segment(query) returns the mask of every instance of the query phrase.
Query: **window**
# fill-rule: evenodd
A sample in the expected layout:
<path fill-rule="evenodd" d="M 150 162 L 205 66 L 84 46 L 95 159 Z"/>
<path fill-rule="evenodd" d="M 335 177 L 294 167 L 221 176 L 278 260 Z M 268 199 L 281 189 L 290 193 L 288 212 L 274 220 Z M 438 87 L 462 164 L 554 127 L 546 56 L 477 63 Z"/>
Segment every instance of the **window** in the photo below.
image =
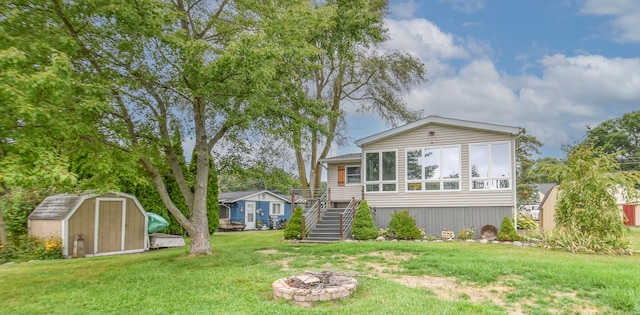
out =
<path fill-rule="evenodd" d="M 367 152 L 365 155 L 365 190 L 368 192 L 393 192 L 397 191 L 396 172 L 396 151 L 384 151 L 382 152 Z"/>
<path fill-rule="evenodd" d="M 460 190 L 460 146 L 454 146 L 452 147 L 434 147 L 422 149 L 410 149 L 406 151 L 407 163 L 407 191 L 429 191 L 452 190 Z"/>
<path fill-rule="evenodd" d="M 510 147 L 509 143 L 491 143 L 487 144 L 478 144 L 469 146 L 471 171 L 471 190 L 485 190 L 508 189 L 512 186 L 510 185 L 511 177 L 511 160 Z"/>
<path fill-rule="evenodd" d="M 361 184 L 361 166 L 338 166 L 338 186 L 345 186 L 345 180 L 347 185 Z"/>
<path fill-rule="evenodd" d="M 361 167 L 359 166 L 347 166 L 346 169 L 346 183 L 349 184 L 360 184 L 361 182 Z"/>
<path fill-rule="evenodd" d="M 281 203 L 276 203 L 272 202 L 270 208 L 270 215 L 283 215 L 283 204 Z"/>

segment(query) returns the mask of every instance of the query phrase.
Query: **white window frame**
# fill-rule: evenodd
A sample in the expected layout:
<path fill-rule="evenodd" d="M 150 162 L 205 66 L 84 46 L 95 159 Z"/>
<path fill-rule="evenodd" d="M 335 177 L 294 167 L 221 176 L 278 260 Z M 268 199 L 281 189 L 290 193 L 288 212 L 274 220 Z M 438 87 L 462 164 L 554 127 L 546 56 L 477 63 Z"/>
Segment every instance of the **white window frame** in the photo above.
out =
<path fill-rule="evenodd" d="M 513 151 L 511 142 L 507 141 L 497 141 L 493 142 L 473 143 L 468 145 L 469 157 L 469 189 L 470 191 L 505 190 L 512 190 L 514 186 L 513 178 L 514 174 L 513 166 Z M 492 169 L 492 152 L 491 147 L 494 145 L 501 145 L 506 143 L 507 147 L 507 154 L 509 163 L 508 167 L 509 171 L 509 175 L 504 177 L 500 176 L 493 176 Z M 470 149 L 474 146 L 487 146 L 487 153 L 488 169 L 489 177 L 473 177 L 472 171 L 473 163 L 472 150 Z M 474 182 L 480 182 L 480 181 L 484 182 L 484 188 L 474 188 Z M 507 181 L 508 187 L 500 187 L 498 183 L 505 180 Z"/>
<path fill-rule="evenodd" d="M 362 184 L 362 166 L 360 165 L 345 165 L 345 186 L 349 186 L 360 185 Z M 351 168 L 360 168 L 360 173 L 356 176 L 358 176 L 358 181 L 356 182 L 349 182 L 349 171 L 347 171 Z M 355 175 L 352 175 L 352 177 L 355 177 Z"/>
<path fill-rule="evenodd" d="M 405 184 L 406 192 L 410 193 L 423 192 L 458 192 L 462 190 L 462 154 L 461 145 L 444 145 L 442 146 L 434 146 L 419 148 L 409 148 L 405 149 L 405 174 L 406 182 Z M 424 179 L 425 165 L 424 160 L 421 164 L 421 174 L 420 172 L 421 179 L 417 180 L 408 180 L 408 173 L 409 164 L 408 157 L 408 152 L 413 151 L 420 150 L 422 154 L 420 159 L 425 159 L 425 151 L 438 149 L 440 152 L 438 165 L 440 168 L 443 164 L 444 158 L 442 151 L 447 148 L 458 148 L 458 169 L 459 173 L 458 178 L 453 179 L 443 178 L 442 173 L 440 175 L 439 179 Z M 458 182 L 458 189 L 444 189 L 444 182 Z M 426 183 L 439 183 L 439 189 L 435 190 L 426 190 L 425 187 Z M 409 184 L 416 184 L 420 182 L 421 188 L 420 190 L 409 190 Z"/>
<path fill-rule="evenodd" d="M 284 215 L 284 204 L 280 202 L 271 202 L 270 204 L 269 211 L 269 215 L 277 216 L 281 216 Z M 278 205 L 280 210 L 279 213 L 275 213 L 274 209 L 276 205 Z"/>
<path fill-rule="evenodd" d="M 397 193 L 398 189 L 398 164 L 399 160 L 398 155 L 398 149 L 392 150 L 377 150 L 365 151 L 363 155 L 363 160 L 362 165 L 365 167 L 361 169 L 361 176 L 364 175 L 363 185 L 366 193 Z M 383 165 L 382 160 L 383 154 L 389 152 L 393 152 L 395 156 L 395 180 L 382 180 L 383 176 Z M 378 180 L 372 181 L 367 181 L 367 155 L 372 153 L 377 153 L 379 161 Z M 388 185 L 391 184 L 395 185 L 395 190 L 383 190 L 384 185 Z M 373 191 L 367 190 L 368 185 L 378 185 L 378 190 Z"/>

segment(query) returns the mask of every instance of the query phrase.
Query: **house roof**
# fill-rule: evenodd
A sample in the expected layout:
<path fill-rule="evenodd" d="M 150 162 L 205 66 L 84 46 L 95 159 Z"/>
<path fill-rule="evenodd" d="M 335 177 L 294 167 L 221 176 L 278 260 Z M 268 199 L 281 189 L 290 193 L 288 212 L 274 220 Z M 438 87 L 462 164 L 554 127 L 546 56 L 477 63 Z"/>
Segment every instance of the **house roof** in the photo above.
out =
<path fill-rule="evenodd" d="M 245 200 L 262 193 L 266 193 L 271 195 L 284 201 L 290 201 L 285 197 L 281 195 L 275 193 L 268 190 L 255 190 L 251 191 L 247 191 L 227 192 L 222 192 L 218 194 L 218 203 L 233 203 L 241 200 Z"/>
<path fill-rule="evenodd" d="M 420 120 L 391 129 L 366 137 L 356 140 L 355 144 L 361 147 L 364 145 L 368 144 L 418 128 L 428 124 L 437 124 L 453 126 L 502 133 L 517 135 L 521 131 L 519 127 L 474 121 L 449 118 L 434 115 L 430 115 Z"/>
<path fill-rule="evenodd" d="M 536 185 L 539 192 L 544 194 L 546 195 L 553 187 L 557 185 L 557 183 L 538 183 Z"/>
<path fill-rule="evenodd" d="M 360 153 L 352 153 L 350 154 L 346 154 L 327 158 L 321 159 L 320 162 L 330 163 L 345 162 L 360 162 L 361 160 L 362 154 Z"/>
<path fill-rule="evenodd" d="M 87 192 L 82 194 L 59 194 L 46 197 L 31 213 L 29 216 L 29 220 L 60 220 L 64 219 L 81 204 L 87 199 L 95 197 L 100 195 L 92 192 Z M 131 195 L 119 192 L 113 194 L 117 195 L 135 199 L 136 198 Z"/>

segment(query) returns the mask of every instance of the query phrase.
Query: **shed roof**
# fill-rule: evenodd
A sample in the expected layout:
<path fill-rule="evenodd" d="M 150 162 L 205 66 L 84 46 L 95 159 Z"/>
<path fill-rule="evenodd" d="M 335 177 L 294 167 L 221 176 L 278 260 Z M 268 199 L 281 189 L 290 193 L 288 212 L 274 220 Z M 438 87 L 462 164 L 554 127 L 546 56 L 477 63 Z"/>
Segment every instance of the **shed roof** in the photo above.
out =
<path fill-rule="evenodd" d="M 58 194 L 56 195 L 48 196 L 35 208 L 29 216 L 29 219 L 44 220 L 62 220 L 73 210 L 83 196 L 74 194 Z"/>
<path fill-rule="evenodd" d="M 400 134 L 425 125 L 434 123 L 436 124 L 447 125 L 480 130 L 517 135 L 521 131 L 519 127 L 474 121 L 449 118 L 434 115 L 430 115 L 420 120 L 391 129 L 363 138 L 356 140 L 356 145 L 361 146 L 381 140 L 395 135 Z"/>
<path fill-rule="evenodd" d="M 87 199 L 99 196 L 101 195 L 91 192 L 87 192 L 82 194 L 59 194 L 46 197 L 31 213 L 28 218 L 31 220 L 60 220 L 64 219 L 81 204 Z M 117 192 L 112 193 L 123 197 L 134 199 L 135 200 L 134 196 L 125 193 Z M 140 206 L 137 200 L 136 203 Z"/>
<path fill-rule="evenodd" d="M 249 199 L 251 197 L 262 193 L 266 193 L 271 195 L 284 201 L 290 201 L 285 197 L 281 195 L 275 193 L 268 190 L 255 190 L 251 191 L 247 191 L 227 192 L 222 192 L 218 194 L 218 203 L 232 203 L 241 200 Z"/>

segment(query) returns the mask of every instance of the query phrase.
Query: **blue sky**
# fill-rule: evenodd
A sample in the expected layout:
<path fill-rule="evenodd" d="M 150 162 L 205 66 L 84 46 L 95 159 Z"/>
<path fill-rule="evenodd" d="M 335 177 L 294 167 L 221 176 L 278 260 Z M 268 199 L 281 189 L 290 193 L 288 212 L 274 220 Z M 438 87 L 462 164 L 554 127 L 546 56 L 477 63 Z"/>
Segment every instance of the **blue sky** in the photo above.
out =
<path fill-rule="evenodd" d="M 560 148 L 563 144 L 572 145 L 583 139 L 587 125 L 595 126 L 604 121 L 640 109 L 640 0 L 454 0 L 408 1 L 392 0 L 386 22 L 390 38 L 385 48 L 405 50 L 421 58 L 426 65 L 428 81 L 416 87 L 404 98 L 411 108 L 423 110 L 424 115 L 434 115 L 504 124 L 526 128 L 529 134 L 536 136 L 543 144 L 541 156 L 565 157 Z M 388 129 L 384 122 L 373 116 L 365 116 L 347 111 L 348 134 L 354 140 Z M 332 156 L 360 151 L 354 144 L 340 148 L 334 148 Z"/>

